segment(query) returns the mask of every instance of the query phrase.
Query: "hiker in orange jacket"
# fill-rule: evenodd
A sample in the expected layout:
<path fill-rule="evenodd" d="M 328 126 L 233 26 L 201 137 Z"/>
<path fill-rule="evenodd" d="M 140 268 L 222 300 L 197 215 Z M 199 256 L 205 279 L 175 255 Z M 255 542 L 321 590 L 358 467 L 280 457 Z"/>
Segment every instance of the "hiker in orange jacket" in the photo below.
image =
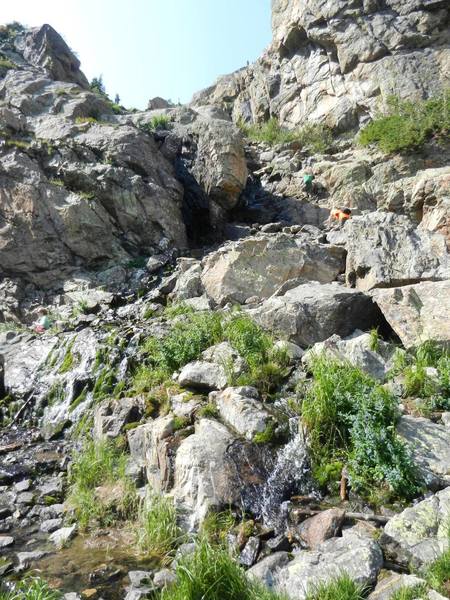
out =
<path fill-rule="evenodd" d="M 334 207 L 331 211 L 330 216 L 330 222 L 337 221 L 341 224 L 346 223 L 344 222 L 351 218 L 351 210 L 347 208 L 342 209 L 334 209 Z"/>

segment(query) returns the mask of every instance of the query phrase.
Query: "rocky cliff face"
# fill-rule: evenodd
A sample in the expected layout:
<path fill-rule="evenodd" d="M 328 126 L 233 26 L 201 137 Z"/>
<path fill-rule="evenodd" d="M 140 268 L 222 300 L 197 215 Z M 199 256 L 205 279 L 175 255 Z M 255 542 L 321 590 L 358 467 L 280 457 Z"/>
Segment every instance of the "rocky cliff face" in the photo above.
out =
<path fill-rule="evenodd" d="M 192 101 L 194 106 L 213 103 L 227 108 L 232 114 L 234 120 L 263 121 L 274 115 L 284 124 L 291 127 L 311 121 L 318 121 L 340 130 L 353 128 L 374 114 L 389 95 L 394 94 L 406 98 L 426 98 L 449 86 L 450 59 L 449 44 L 449 7 L 446 1 L 398 0 L 377 1 L 315 0 L 272 0 L 272 18 L 273 40 L 267 51 L 253 64 L 233 74 L 220 78 L 214 86 L 197 94 Z"/>
<path fill-rule="evenodd" d="M 274 0 L 273 4 L 274 43 L 260 60 L 198 95 L 193 105 L 174 107 L 155 97 L 144 112 L 126 111 L 89 87 L 74 54 L 52 28 L 0 28 L 0 592 L 34 567 L 70 599 L 138 600 L 161 590 L 190 570 L 178 567 L 196 551 L 196 534 L 201 526 L 213 542 L 226 539 L 249 577 L 240 598 L 262 598 L 259 583 L 294 600 L 306 600 L 319 583 L 327 584 L 344 573 L 371 592 L 370 600 L 388 600 L 399 588 L 429 585 L 415 574 L 448 549 L 450 486 L 450 149 L 444 137 L 426 137 L 419 148 L 387 155 L 374 146 L 361 147 L 348 135 L 335 137 L 320 154 L 295 140 L 273 145 L 246 137 L 230 118 L 262 120 L 273 114 L 290 126 L 316 119 L 343 130 L 358 125 L 391 90 L 409 98 L 426 97 L 445 86 L 448 6 L 443 2 L 334 2 Z M 162 539 L 164 567 L 136 550 L 142 539 L 147 553 L 167 522 L 173 537 Z M 353 216 L 343 224 L 329 220 L 331 207 L 351 207 Z M 142 512 L 149 502 L 156 533 L 142 534 Z M 38 334 L 33 324 L 45 305 L 52 327 Z M 306 190 L 302 175 L 313 168 L 314 188 Z M 439 600 L 436 583 L 420 595 Z"/>

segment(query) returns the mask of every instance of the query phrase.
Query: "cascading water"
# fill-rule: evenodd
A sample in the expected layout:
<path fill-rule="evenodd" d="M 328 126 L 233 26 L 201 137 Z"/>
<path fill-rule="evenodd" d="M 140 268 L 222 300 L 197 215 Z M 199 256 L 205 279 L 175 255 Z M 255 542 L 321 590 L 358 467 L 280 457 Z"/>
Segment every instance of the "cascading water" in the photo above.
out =
<path fill-rule="evenodd" d="M 247 445 L 233 445 L 231 454 L 240 468 L 237 474 L 240 480 L 242 511 L 249 512 L 264 523 L 266 527 L 280 531 L 284 529 L 286 517 L 286 502 L 294 495 L 310 495 L 314 490 L 310 473 L 310 465 L 304 432 L 299 426 L 299 416 L 289 419 L 290 441 L 274 455 L 267 447 L 257 450 L 258 456 L 254 455 L 255 449 L 251 450 Z M 236 460 L 238 451 L 240 460 Z"/>
<path fill-rule="evenodd" d="M 273 468 L 267 480 L 263 485 L 259 495 L 260 499 L 259 516 L 265 525 L 276 530 L 282 528 L 284 517 L 283 505 L 293 494 L 304 495 L 310 494 L 313 490 L 310 474 L 310 465 L 304 431 L 300 428 L 298 416 L 289 420 L 291 436 L 290 441 L 278 451 Z"/>

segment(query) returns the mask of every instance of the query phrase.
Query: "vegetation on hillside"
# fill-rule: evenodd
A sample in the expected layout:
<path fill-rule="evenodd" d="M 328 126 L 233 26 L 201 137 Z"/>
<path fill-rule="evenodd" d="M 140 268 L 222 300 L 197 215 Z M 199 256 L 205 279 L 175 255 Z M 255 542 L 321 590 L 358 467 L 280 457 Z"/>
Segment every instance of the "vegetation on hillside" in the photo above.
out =
<path fill-rule="evenodd" d="M 264 123 L 252 124 L 247 124 L 241 121 L 238 124 L 245 136 L 252 140 L 259 142 L 264 142 L 270 145 L 285 144 L 296 142 L 303 147 L 307 148 L 316 153 L 322 153 L 327 151 L 333 144 L 333 137 L 330 129 L 322 124 L 314 123 L 306 125 L 304 127 L 291 130 L 281 126 L 277 118 L 273 117 Z"/>
<path fill-rule="evenodd" d="M 448 139 L 450 128 L 450 88 L 441 95 L 424 101 L 404 101 L 392 96 L 388 99 L 386 111 L 378 116 L 361 131 L 358 138 L 360 144 L 364 146 L 375 144 L 384 152 L 388 153 L 405 151 L 419 148 L 432 137 L 443 140 Z"/>
<path fill-rule="evenodd" d="M 0 587 L 0 600 L 62 600 L 63 595 L 58 591 L 51 588 L 48 585 L 43 579 L 36 577 L 27 577 L 20 582 L 19 582 L 13 590 L 9 591 L 3 591 Z"/>
<path fill-rule="evenodd" d="M 396 422 L 398 418 L 397 401 L 387 390 L 359 369 L 349 364 L 343 364 L 319 355 L 313 359 L 310 369 L 314 378 L 305 392 L 301 408 L 302 419 L 308 429 L 314 469 L 320 476 L 327 467 L 334 476 L 335 474 L 329 467 L 335 463 L 349 466 L 352 488 L 367 496 L 375 490 L 384 490 L 394 496 L 407 499 L 416 496 L 420 488 L 417 476 L 406 446 L 396 434 Z"/>

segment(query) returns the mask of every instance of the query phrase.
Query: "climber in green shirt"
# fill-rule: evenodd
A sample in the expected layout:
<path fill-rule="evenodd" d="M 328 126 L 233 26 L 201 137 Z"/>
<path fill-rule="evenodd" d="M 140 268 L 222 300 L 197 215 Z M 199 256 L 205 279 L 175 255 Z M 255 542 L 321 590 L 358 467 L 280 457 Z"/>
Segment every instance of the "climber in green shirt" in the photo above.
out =
<path fill-rule="evenodd" d="M 51 321 L 45 308 L 43 308 L 39 310 L 39 318 L 35 324 L 35 332 L 38 333 L 42 333 L 49 329 L 51 326 Z"/>
<path fill-rule="evenodd" d="M 314 175 L 310 172 L 306 172 L 303 176 L 304 189 L 308 194 L 313 192 L 314 190 L 314 183 L 313 185 L 314 179 Z"/>

